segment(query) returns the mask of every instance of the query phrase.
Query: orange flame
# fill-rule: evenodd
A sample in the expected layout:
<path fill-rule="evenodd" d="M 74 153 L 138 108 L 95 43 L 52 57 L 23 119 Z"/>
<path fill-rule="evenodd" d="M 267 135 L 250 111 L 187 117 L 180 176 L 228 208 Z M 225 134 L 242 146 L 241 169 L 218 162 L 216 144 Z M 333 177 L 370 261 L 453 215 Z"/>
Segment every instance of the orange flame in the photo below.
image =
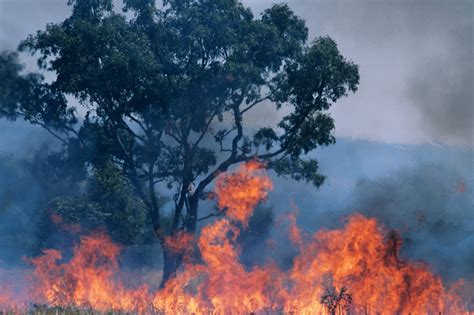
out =
<path fill-rule="evenodd" d="M 252 161 L 239 168 L 237 172 L 230 174 L 223 174 L 217 179 L 215 191 L 217 198 L 218 207 L 222 209 L 227 209 L 226 215 L 232 219 L 246 226 L 255 206 L 260 202 L 266 198 L 268 191 L 272 189 L 272 182 L 265 174 L 262 164 L 256 161 Z"/>
<path fill-rule="evenodd" d="M 30 261 L 36 267 L 33 274 L 35 281 L 32 291 L 32 296 L 35 301 L 40 301 L 53 306 L 69 306 L 73 305 L 82 308 L 91 308 L 99 311 L 114 310 L 125 310 L 138 311 L 146 309 L 146 305 L 142 305 L 140 300 L 145 301 L 148 290 L 145 285 L 135 290 L 126 289 L 119 279 L 114 278 L 120 273 L 117 259 L 120 249 L 107 235 L 99 232 L 82 238 L 80 244 L 74 248 L 72 258 L 66 263 L 60 263 L 62 256 L 58 250 L 45 250 L 43 255 Z"/>
<path fill-rule="evenodd" d="M 121 310 L 142 313 L 187 314 L 266 314 L 270 313 L 287 314 L 412 314 L 471 314 L 458 293 L 464 284 L 460 281 L 449 290 L 444 287 L 440 278 L 431 273 L 426 265 L 419 262 L 404 262 L 399 259 L 398 254 L 401 242 L 395 233 L 389 233 L 373 219 L 356 214 L 348 218 L 345 226 L 340 229 L 320 231 L 311 236 L 301 233 L 296 224 L 296 215 L 290 214 L 287 219 L 290 223 L 290 237 L 300 252 L 290 270 L 284 272 L 274 265 L 258 266 L 248 269 L 239 261 L 240 251 L 237 240 L 242 228 L 246 228 L 253 210 L 267 195 L 273 184 L 257 162 L 250 162 L 230 174 L 221 175 L 216 184 L 217 205 L 222 209 L 226 208 L 226 216 L 203 228 L 195 243 L 188 234 L 180 234 L 167 241 L 168 247 L 183 251 L 182 246 L 197 246 L 201 257 L 185 259 L 183 268 L 161 289 L 153 291 L 145 284 L 137 288 L 130 288 L 124 284 L 117 259 L 120 249 L 104 233 L 98 233 L 82 238 L 80 244 L 74 248 L 72 258 L 64 263 L 60 251 L 46 250 L 43 255 L 32 260 L 35 281 L 32 285 L 32 301 L 55 306 L 74 306 L 102 311 L 111 310 Z M 11 303 L 0 298 L 0 303 Z"/>
<path fill-rule="evenodd" d="M 173 252 L 178 253 L 186 252 L 191 247 L 194 240 L 194 236 L 188 233 L 181 231 L 175 235 L 171 237 L 167 237 L 165 240 L 165 246 L 170 250 Z"/>
<path fill-rule="evenodd" d="M 3 310 L 12 311 L 17 308 L 16 305 L 17 304 L 13 296 L 13 294 L 7 286 L 1 285 L 0 286 L 0 310 Z"/>
<path fill-rule="evenodd" d="M 322 296 L 324 288 L 321 284 L 327 274 L 332 278 L 332 282 L 336 288 L 346 287 L 352 296 L 352 312 L 359 314 L 437 314 L 441 312 L 445 314 L 463 314 L 459 299 L 445 290 L 439 277 L 434 276 L 424 264 L 403 262 L 397 258 L 397 252 L 400 245 L 396 240 L 385 240 L 382 229 L 374 219 L 369 219 L 359 215 L 353 215 L 348 219 L 348 223 L 343 229 L 316 233 L 310 242 L 304 246 L 304 251 L 295 259 L 291 277 L 295 286 L 291 294 L 292 298 L 290 307 L 304 312 L 315 309 L 314 296 Z"/>

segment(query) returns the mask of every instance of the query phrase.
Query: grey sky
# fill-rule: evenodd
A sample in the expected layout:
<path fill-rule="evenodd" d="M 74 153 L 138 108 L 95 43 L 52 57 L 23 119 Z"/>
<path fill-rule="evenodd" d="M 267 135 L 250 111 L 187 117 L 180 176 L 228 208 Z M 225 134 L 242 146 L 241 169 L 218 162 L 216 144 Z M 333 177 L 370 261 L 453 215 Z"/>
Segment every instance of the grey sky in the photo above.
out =
<path fill-rule="evenodd" d="M 415 1 L 401 0 L 397 1 L 353 0 L 287 0 L 290 6 L 307 21 L 311 37 L 328 34 L 336 40 L 343 55 L 360 65 L 361 83 L 357 93 L 339 102 L 332 110 L 336 123 L 336 136 L 357 139 L 366 139 L 394 143 L 417 143 L 424 142 L 473 147 L 474 143 L 473 82 L 473 50 L 474 2 L 466 0 L 461 1 L 421 0 Z M 0 0 L 0 49 L 14 49 L 20 40 L 51 22 L 60 21 L 68 15 L 66 0 Z M 243 0 L 244 4 L 251 6 L 256 13 L 271 5 L 276 0 Z"/>

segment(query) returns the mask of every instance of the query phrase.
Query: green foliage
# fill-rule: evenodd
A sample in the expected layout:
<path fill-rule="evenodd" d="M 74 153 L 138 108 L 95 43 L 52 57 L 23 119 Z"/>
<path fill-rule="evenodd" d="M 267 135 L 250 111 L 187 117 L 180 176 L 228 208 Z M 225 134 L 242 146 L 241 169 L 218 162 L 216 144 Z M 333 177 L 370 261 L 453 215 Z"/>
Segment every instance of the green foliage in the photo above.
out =
<path fill-rule="evenodd" d="M 288 176 L 294 180 L 298 181 L 303 180 L 307 182 L 311 182 L 314 186 L 318 187 L 323 184 L 324 180 L 324 176 L 318 173 L 318 164 L 317 160 L 313 159 L 304 160 L 300 158 L 296 157 L 285 157 L 285 158 L 273 161 L 270 167 L 274 169 L 277 173 L 283 176 Z"/>
<path fill-rule="evenodd" d="M 178 195 L 171 225 L 171 232 L 181 228 L 195 230 L 198 201 L 213 180 L 232 165 L 254 159 L 263 161 L 278 174 L 320 185 L 324 178 L 319 174 L 316 161 L 306 160 L 305 155 L 318 147 L 334 143 L 334 123 L 327 111 L 332 104 L 350 92 L 355 92 L 359 81 L 358 67 L 343 57 L 332 39 L 324 36 L 308 43 L 308 31 L 303 20 L 294 14 L 287 4 L 272 5 L 258 18 L 238 0 L 166 0 L 159 9 L 153 0 L 124 0 L 126 15 L 114 13 L 111 0 L 71 0 L 72 15 L 61 23 L 51 24 L 22 42 L 20 49 L 37 55 L 39 67 L 56 75 L 52 83 L 46 83 L 40 75 L 22 73 L 15 53 L 0 54 L 0 74 L 4 79 L 0 84 L 0 117 L 11 119 L 21 118 L 44 127 L 63 142 L 62 159 L 75 160 L 85 169 L 102 169 L 107 162 L 127 177 L 127 183 L 114 183 L 99 173 L 93 176 L 97 181 L 111 185 L 105 193 L 99 184 L 89 184 L 102 193 L 89 193 L 88 199 L 100 205 L 101 216 L 111 226 L 116 209 L 121 209 L 125 217 L 143 207 L 147 208 L 155 231 L 159 234 L 164 229 L 155 185 L 164 181 Z M 253 109 L 268 101 L 274 104 L 275 111 L 284 106 L 290 111 L 281 121 L 256 131 L 246 127 L 245 122 Z M 76 96 L 87 111 L 85 118 L 78 117 L 74 107 L 66 101 L 66 95 Z M 191 182 L 197 182 L 195 195 L 187 197 L 187 188 Z M 121 197 L 117 189 L 125 189 L 129 198 Z M 181 214 L 185 204 L 189 204 L 186 215 Z M 88 203 L 84 207 L 94 212 Z"/>
<path fill-rule="evenodd" d="M 44 82 L 43 75 L 35 74 L 20 75 L 23 68 L 18 62 L 18 56 L 16 53 L 4 52 L 0 52 L 0 76 L 2 79 L 0 86 L 0 116 L 7 119 L 14 120 L 20 117 L 34 124 L 39 124 L 48 129 L 58 130 L 66 133 L 71 126 L 77 123 L 74 108 L 68 106 L 64 95 L 50 85 Z"/>
<path fill-rule="evenodd" d="M 106 227 L 109 233 L 115 240 L 125 244 L 131 244 L 143 242 L 152 235 L 147 209 L 143 202 L 138 198 L 134 196 L 133 189 L 129 182 L 113 164 L 107 163 L 104 167 L 95 171 L 93 176 L 88 181 L 85 193 L 76 197 L 66 196 L 58 197 L 52 200 L 48 208 L 58 215 L 68 224 L 73 223 L 77 223 L 84 227 L 95 229 L 101 227 Z"/>

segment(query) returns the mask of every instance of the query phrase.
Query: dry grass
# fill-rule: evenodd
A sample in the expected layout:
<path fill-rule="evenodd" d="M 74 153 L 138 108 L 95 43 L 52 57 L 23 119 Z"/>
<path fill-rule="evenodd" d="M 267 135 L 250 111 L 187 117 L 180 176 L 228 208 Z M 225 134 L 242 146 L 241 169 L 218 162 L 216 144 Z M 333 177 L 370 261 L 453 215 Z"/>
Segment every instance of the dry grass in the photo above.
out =
<path fill-rule="evenodd" d="M 135 314 L 128 312 L 113 311 L 103 312 L 99 312 L 92 310 L 84 309 L 80 309 L 73 307 L 57 307 L 37 306 L 33 306 L 30 310 L 26 311 L 10 310 L 0 311 L 0 315 L 18 315 L 22 314 L 33 315 L 130 315 Z"/>

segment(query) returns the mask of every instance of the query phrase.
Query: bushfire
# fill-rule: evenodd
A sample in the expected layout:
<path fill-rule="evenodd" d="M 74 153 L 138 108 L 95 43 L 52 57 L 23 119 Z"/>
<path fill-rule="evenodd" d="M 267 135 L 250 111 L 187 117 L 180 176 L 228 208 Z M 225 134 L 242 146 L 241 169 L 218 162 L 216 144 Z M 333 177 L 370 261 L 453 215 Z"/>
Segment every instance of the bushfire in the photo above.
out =
<path fill-rule="evenodd" d="M 104 232 L 97 232 L 83 237 L 75 247 L 70 258 L 63 258 L 60 250 L 46 249 L 42 255 L 28 260 L 33 267 L 30 275 L 25 279 L 27 290 L 21 294 L 16 291 L 14 283 L 0 283 L 0 308 L 19 313 L 27 312 L 34 305 L 45 305 L 49 307 L 71 307 L 102 312 L 113 310 L 146 314 L 390 314 L 472 314 L 456 291 L 464 284 L 460 281 L 448 289 L 439 277 L 430 272 L 429 267 L 422 263 L 402 261 L 397 255 L 402 242 L 394 233 L 390 233 L 374 219 L 355 214 L 347 218 L 345 226 L 340 229 L 319 231 L 310 236 L 296 227 L 296 216 L 291 213 L 287 219 L 290 223 L 289 236 L 299 251 L 291 269 L 283 270 L 275 264 L 247 268 L 239 260 L 241 250 L 237 244 L 238 235 L 247 227 L 254 208 L 265 199 L 273 184 L 259 163 L 251 161 L 231 174 L 222 174 L 216 183 L 215 196 L 218 207 L 226 214 L 203 229 L 197 239 L 181 234 L 169 241 L 178 249 L 193 247 L 199 250 L 186 250 L 183 264 L 178 273 L 161 288 L 154 284 L 129 285 L 126 280 L 126 273 L 121 270 L 118 259 L 121 249 Z"/>

